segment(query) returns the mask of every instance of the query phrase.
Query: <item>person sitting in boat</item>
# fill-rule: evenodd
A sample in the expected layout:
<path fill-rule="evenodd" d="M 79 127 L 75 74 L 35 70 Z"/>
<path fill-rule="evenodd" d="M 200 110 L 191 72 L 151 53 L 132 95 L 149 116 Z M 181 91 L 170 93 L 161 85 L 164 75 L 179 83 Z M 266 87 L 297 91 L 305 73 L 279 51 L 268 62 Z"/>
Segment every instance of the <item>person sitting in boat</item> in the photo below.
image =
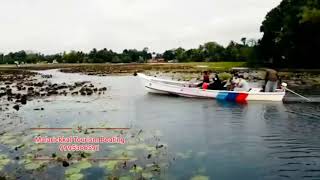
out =
<path fill-rule="evenodd" d="M 239 78 L 235 79 L 235 86 L 234 91 L 249 91 L 250 89 L 249 83 L 244 79 L 243 75 L 238 75 L 238 77 Z"/>
<path fill-rule="evenodd" d="M 222 90 L 223 88 L 223 86 L 221 80 L 220 80 L 218 75 L 216 74 L 214 78 L 213 77 L 213 82 L 209 84 L 208 89 L 213 90 Z"/>
<path fill-rule="evenodd" d="M 210 76 L 208 72 L 209 71 L 204 71 L 203 74 L 203 82 L 197 85 L 197 87 L 202 87 L 203 85 L 203 83 L 210 83 L 210 80 L 209 76 Z"/>
<path fill-rule="evenodd" d="M 228 90 L 229 91 L 233 91 L 236 85 L 238 77 L 238 74 L 236 73 L 232 73 L 232 77 L 227 80 L 226 81 L 224 85 L 224 89 Z"/>

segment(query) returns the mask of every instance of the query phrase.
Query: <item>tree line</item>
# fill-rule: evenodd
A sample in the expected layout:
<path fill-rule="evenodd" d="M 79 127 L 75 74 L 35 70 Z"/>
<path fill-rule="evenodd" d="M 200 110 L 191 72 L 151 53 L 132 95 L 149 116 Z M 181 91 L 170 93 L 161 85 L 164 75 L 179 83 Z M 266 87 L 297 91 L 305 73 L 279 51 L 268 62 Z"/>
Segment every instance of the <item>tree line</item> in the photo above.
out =
<path fill-rule="evenodd" d="M 320 68 L 319 60 L 320 40 L 320 0 L 283 0 L 280 4 L 269 12 L 268 12 L 259 30 L 263 33 L 263 37 L 257 41 L 253 39 L 241 38 L 241 43 L 232 41 L 225 47 L 215 42 L 208 42 L 201 45 L 197 48 L 185 49 L 181 47 L 175 49 L 171 49 L 159 54 L 151 53 L 147 47 L 142 50 L 130 49 L 126 49 L 119 53 L 106 49 L 99 50 L 94 49 L 87 53 L 80 51 L 73 51 L 50 55 L 46 55 L 39 53 L 28 53 L 24 51 L 15 52 L 11 52 L 5 55 L 0 53 L 0 64 L 12 64 L 16 62 L 35 63 L 41 62 L 78 63 L 132 63 L 130 62 L 144 63 L 153 56 L 159 59 L 163 59 L 166 61 L 174 60 L 178 62 L 192 62 L 235 61 L 247 61 L 249 65 L 264 66 L 268 65 L 276 67 L 289 67 Z"/>
<path fill-rule="evenodd" d="M 105 48 L 100 50 L 94 49 L 87 53 L 80 51 L 74 51 L 66 52 L 50 55 L 46 55 L 41 53 L 27 52 L 23 50 L 16 52 L 11 52 L 7 54 L 0 54 L 0 64 L 29 63 L 42 63 L 40 62 L 53 63 L 55 62 L 60 63 L 125 63 L 136 62 L 140 63 L 147 62 L 145 61 L 152 58 L 152 54 L 148 52 L 148 48 L 144 48 L 143 50 L 139 51 L 135 49 L 128 49 L 130 50 L 125 49 L 122 53 L 117 53 L 112 51 Z"/>
<path fill-rule="evenodd" d="M 175 49 L 167 50 L 162 53 L 151 53 L 147 47 L 142 50 L 130 49 L 123 50 L 122 53 L 117 53 L 111 50 L 105 48 L 100 50 L 94 48 L 88 53 L 80 51 L 74 51 L 66 52 L 50 55 L 46 55 L 39 53 L 27 52 L 25 51 L 11 52 L 5 55 L 0 53 L 0 64 L 29 63 L 35 63 L 44 62 L 51 63 L 55 62 L 60 63 L 133 63 L 131 62 L 140 63 L 144 63 L 153 57 L 156 59 L 162 59 L 166 61 L 174 60 L 178 62 L 201 62 L 208 61 L 206 62 L 225 61 L 245 61 L 250 58 L 256 41 L 252 39 L 247 41 L 246 38 L 241 38 L 242 43 L 237 43 L 232 40 L 226 48 L 215 42 L 207 42 L 197 48 L 191 49 L 185 49 L 181 47 Z"/>

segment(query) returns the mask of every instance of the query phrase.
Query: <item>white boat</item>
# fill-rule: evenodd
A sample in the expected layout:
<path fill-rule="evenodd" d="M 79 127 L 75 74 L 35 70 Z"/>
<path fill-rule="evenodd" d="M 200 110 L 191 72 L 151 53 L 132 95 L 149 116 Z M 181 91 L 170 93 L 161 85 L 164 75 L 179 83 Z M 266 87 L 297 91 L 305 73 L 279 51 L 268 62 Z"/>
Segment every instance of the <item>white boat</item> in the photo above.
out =
<path fill-rule="evenodd" d="M 138 76 L 141 80 L 144 86 L 148 91 L 153 93 L 170 94 L 182 96 L 186 97 L 207 98 L 212 98 L 222 100 L 241 102 L 252 101 L 282 101 L 285 95 L 285 88 L 279 89 L 275 92 L 260 92 L 261 88 L 253 88 L 249 91 L 237 91 L 215 90 L 210 90 L 202 89 L 194 87 L 190 87 L 191 83 L 187 82 L 176 81 L 170 80 L 166 80 L 149 76 L 139 73 Z"/>
<path fill-rule="evenodd" d="M 146 74 L 139 73 L 137 74 L 143 82 L 148 82 L 150 81 L 163 83 L 168 84 L 180 86 L 189 86 L 187 87 L 195 85 L 198 83 L 193 83 L 186 81 L 178 81 L 166 79 L 159 78 L 145 75 Z"/>

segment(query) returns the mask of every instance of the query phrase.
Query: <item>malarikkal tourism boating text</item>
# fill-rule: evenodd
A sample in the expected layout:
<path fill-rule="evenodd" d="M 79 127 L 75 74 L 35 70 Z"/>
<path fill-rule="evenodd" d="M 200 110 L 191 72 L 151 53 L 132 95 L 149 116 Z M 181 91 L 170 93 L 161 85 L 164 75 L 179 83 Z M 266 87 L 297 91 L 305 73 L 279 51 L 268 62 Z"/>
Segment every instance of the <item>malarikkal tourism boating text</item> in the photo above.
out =
<path fill-rule="evenodd" d="M 124 144 L 125 144 L 125 138 L 121 137 L 115 137 L 117 136 L 111 137 L 106 137 L 100 136 L 102 137 L 85 137 L 71 136 L 67 137 L 61 136 L 55 137 L 40 136 L 36 136 L 38 137 L 33 138 L 33 142 L 37 143 L 38 144 L 42 143 L 45 144 L 59 144 L 59 150 L 62 151 L 99 151 L 100 147 L 101 146 L 99 144 L 103 143 Z"/>

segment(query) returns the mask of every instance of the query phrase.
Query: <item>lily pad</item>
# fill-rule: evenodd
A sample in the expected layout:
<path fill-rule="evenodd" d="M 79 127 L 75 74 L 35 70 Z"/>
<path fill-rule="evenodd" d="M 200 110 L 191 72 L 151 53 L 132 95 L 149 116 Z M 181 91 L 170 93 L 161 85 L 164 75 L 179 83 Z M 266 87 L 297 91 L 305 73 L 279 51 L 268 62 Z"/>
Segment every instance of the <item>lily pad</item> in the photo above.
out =
<path fill-rule="evenodd" d="M 65 174 L 66 176 L 70 176 L 74 174 L 76 174 L 80 172 L 80 169 L 79 169 L 75 167 L 71 167 L 73 168 L 68 168 L 65 172 Z"/>
<path fill-rule="evenodd" d="M 5 135 L 0 138 L 0 142 L 6 145 L 14 145 L 18 144 L 17 137 L 13 135 L 8 134 L 6 135 Z"/>
<path fill-rule="evenodd" d="M 41 167 L 41 163 L 35 163 L 31 162 L 27 164 L 26 163 L 24 167 L 26 168 L 24 169 L 31 170 L 35 170 L 40 168 Z"/>
<path fill-rule="evenodd" d="M 209 180 L 209 178 L 210 177 L 201 175 L 197 175 L 193 177 L 192 176 L 191 180 Z"/>
<path fill-rule="evenodd" d="M 77 167 L 77 168 L 83 170 L 81 169 L 86 169 L 92 166 L 91 163 L 90 163 L 87 161 L 82 161 L 80 162 L 74 166 Z"/>
<path fill-rule="evenodd" d="M 32 145 L 30 149 L 33 151 L 39 151 L 45 149 L 47 146 L 44 144 L 36 144 Z"/>
<path fill-rule="evenodd" d="M 86 169 L 92 166 L 90 162 L 86 161 L 80 161 L 80 162 L 67 169 L 65 172 L 65 177 L 66 175 L 67 179 L 76 180 L 83 178 L 83 176 L 80 172 L 81 170 Z"/>
<path fill-rule="evenodd" d="M 142 172 L 143 168 L 139 166 L 136 166 L 136 168 L 132 168 L 129 172 L 134 173 L 138 173 Z"/>
<path fill-rule="evenodd" d="M 79 173 L 75 174 L 73 174 L 66 178 L 68 180 L 78 180 L 83 179 L 84 175 Z"/>
<path fill-rule="evenodd" d="M 192 151 L 190 150 L 184 153 L 180 152 L 179 152 L 175 155 L 178 155 L 176 156 L 182 159 L 187 159 L 191 157 Z"/>
<path fill-rule="evenodd" d="M 111 161 L 107 161 L 100 164 L 100 166 L 104 167 L 108 170 L 111 171 L 115 169 L 117 169 L 117 165 L 119 162 L 120 161 L 112 160 Z"/>
<path fill-rule="evenodd" d="M 130 150 L 135 150 L 139 148 L 135 145 L 129 145 L 125 147 L 127 148 L 125 149 Z"/>
<path fill-rule="evenodd" d="M 120 180 L 132 180 L 134 179 L 129 176 L 123 176 L 118 179 Z"/>
<path fill-rule="evenodd" d="M 142 175 L 143 178 L 150 179 L 154 176 L 153 175 L 151 172 L 143 172 Z"/>
<path fill-rule="evenodd" d="M 0 169 L 1 171 L 4 167 L 5 166 L 10 162 L 10 158 L 9 160 L 6 155 L 0 155 Z"/>

